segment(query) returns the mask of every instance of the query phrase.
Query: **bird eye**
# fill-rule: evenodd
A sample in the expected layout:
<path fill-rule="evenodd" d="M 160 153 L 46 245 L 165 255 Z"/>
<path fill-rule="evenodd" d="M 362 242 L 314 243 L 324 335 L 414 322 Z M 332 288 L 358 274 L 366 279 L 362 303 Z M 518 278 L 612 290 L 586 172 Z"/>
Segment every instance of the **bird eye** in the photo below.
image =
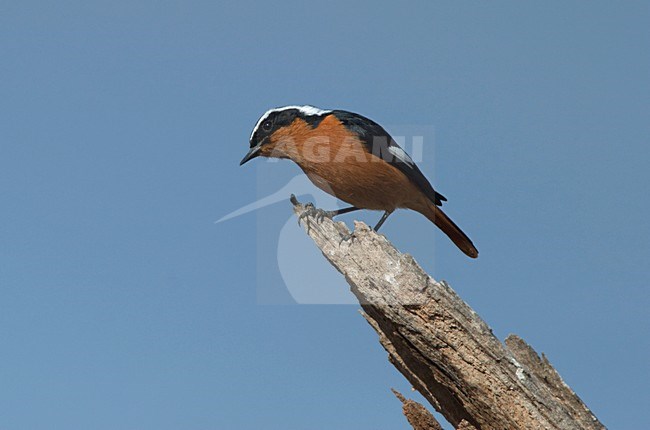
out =
<path fill-rule="evenodd" d="M 270 131 L 272 128 L 272 122 L 267 120 L 262 125 L 263 130 L 268 131 Z"/>

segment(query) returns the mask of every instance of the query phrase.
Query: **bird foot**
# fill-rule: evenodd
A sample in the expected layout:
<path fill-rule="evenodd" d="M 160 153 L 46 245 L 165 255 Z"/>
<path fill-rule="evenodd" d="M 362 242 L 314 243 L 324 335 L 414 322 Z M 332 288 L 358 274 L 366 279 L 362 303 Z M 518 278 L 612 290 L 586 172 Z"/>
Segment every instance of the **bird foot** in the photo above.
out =
<path fill-rule="evenodd" d="M 343 242 L 348 242 L 353 243 L 355 239 L 357 239 L 355 231 L 352 232 L 347 234 L 342 235 L 341 239 L 339 243 L 339 248 Z"/>
<path fill-rule="evenodd" d="M 299 226 L 302 220 L 308 217 L 313 217 L 317 223 L 321 223 L 325 217 L 329 218 L 331 219 L 336 213 L 336 211 L 326 211 L 322 209 L 314 207 L 313 203 L 308 203 L 304 207 L 305 209 L 298 217 Z"/>

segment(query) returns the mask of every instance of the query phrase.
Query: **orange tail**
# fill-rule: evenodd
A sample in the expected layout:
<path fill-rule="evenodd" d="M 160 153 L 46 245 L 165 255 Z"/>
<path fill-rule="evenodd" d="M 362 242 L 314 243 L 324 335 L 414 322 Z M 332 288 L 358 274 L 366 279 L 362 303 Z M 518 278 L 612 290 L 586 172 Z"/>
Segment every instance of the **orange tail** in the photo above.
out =
<path fill-rule="evenodd" d="M 472 258 L 478 258 L 478 251 L 469 238 L 440 208 L 429 202 L 427 209 L 420 212 L 425 216 L 445 233 L 460 250 L 468 256 Z"/>

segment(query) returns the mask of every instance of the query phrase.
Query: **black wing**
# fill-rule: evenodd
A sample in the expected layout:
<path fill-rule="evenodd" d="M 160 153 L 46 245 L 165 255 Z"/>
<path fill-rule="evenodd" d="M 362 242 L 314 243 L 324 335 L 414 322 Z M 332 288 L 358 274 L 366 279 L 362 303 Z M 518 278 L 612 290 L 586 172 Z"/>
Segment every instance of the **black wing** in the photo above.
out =
<path fill-rule="evenodd" d="M 435 205 L 441 206 L 443 201 L 447 200 L 444 196 L 436 192 L 432 186 L 410 157 L 380 125 L 369 119 L 357 114 L 345 111 L 336 110 L 331 113 L 345 126 L 359 136 L 362 143 L 366 146 L 367 150 L 397 168 L 407 176 L 412 182 L 416 184 Z"/>

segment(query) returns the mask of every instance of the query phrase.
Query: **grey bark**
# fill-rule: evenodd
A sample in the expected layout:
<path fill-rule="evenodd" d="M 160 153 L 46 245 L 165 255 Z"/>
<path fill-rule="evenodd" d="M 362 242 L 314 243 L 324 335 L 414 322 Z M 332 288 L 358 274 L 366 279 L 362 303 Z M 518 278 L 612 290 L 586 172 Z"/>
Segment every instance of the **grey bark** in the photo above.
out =
<path fill-rule="evenodd" d="M 511 335 L 503 343 L 494 336 L 490 328 L 445 282 L 437 282 L 424 272 L 410 255 L 401 253 L 382 235 L 376 233 L 363 223 L 356 222 L 353 238 L 345 224 L 323 216 L 310 205 L 302 205 L 292 196 L 294 210 L 305 229 L 328 261 L 343 275 L 361 304 L 363 316 L 376 331 L 390 361 L 430 403 L 439 412 L 456 428 L 475 428 L 479 430 L 530 429 L 601 429 L 605 428 L 581 400 L 565 383 L 545 357 L 541 357 L 519 337 Z"/>

